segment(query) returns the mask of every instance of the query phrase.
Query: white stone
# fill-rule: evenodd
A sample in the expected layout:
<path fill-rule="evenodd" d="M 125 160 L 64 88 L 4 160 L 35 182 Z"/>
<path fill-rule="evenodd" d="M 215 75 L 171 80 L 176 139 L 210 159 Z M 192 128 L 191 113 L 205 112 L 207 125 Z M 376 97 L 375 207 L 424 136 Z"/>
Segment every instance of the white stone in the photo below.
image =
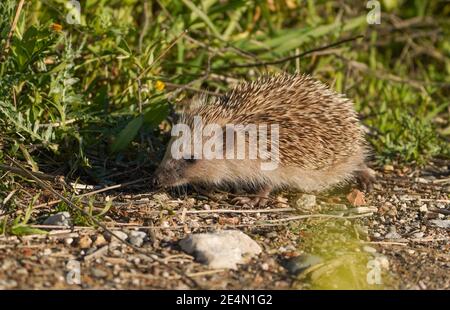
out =
<path fill-rule="evenodd" d="M 65 240 L 64 238 L 64 243 L 67 245 L 71 245 L 73 243 L 74 239 L 72 238 L 66 238 Z"/>
<path fill-rule="evenodd" d="M 250 258 L 262 252 L 261 247 L 253 240 L 248 236 L 240 231 L 236 230 L 226 230 L 212 233 L 205 233 L 193 234 L 181 240 L 179 244 L 184 251 L 195 256 L 197 260 L 206 264 L 211 268 L 225 268 L 236 269 L 238 264 L 246 263 Z"/>
<path fill-rule="evenodd" d="M 446 229 L 450 228 L 450 220 L 444 220 L 437 219 L 429 221 L 434 225 L 441 228 L 448 228 Z"/>
<path fill-rule="evenodd" d="M 131 231 L 129 235 L 129 242 L 135 246 L 140 247 L 143 245 L 144 241 L 144 240 L 147 236 L 145 232 L 139 231 Z"/>
<path fill-rule="evenodd" d="M 375 259 L 379 264 L 382 269 L 389 270 L 389 262 L 388 258 L 384 255 L 379 254 Z"/>
<path fill-rule="evenodd" d="M 417 232 L 413 234 L 414 239 L 415 238 L 418 238 L 419 239 L 424 237 L 424 233 L 422 232 Z"/>
<path fill-rule="evenodd" d="M 302 194 L 298 200 L 296 202 L 297 207 L 310 210 L 314 209 L 316 205 L 316 196 L 308 194 Z"/>
<path fill-rule="evenodd" d="M 420 212 L 424 212 L 424 213 L 428 212 L 428 209 L 426 204 L 423 205 L 419 208 Z"/>
<path fill-rule="evenodd" d="M 378 251 L 374 248 L 369 246 L 363 246 L 363 249 L 365 252 L 373 254 L 377 252 Z"/>

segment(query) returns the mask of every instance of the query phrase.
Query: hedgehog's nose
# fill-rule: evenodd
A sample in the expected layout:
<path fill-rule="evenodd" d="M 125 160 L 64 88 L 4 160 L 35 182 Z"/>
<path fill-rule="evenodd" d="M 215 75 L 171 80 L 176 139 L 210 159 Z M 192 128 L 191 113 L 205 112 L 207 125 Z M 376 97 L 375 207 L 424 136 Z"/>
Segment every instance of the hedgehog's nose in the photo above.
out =
<path fill-rule="evenodd" d="M 156 176 L 152 178 L 151 183 L 152 187 L 156 189 L 160 187 L 160 181 L 158 177 Z"/>

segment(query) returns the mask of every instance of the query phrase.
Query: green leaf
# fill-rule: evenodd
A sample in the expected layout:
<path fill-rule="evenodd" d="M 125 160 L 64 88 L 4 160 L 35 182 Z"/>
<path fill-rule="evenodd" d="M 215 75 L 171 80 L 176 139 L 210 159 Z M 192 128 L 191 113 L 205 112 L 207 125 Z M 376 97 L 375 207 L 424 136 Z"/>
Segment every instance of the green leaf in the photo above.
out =
<path fill-rule="evenodd" d="M 152 126 L 156 126 L 158 125 L 168 116 L 169 110 L 167 103 L 163 102 L 165 103 L 156 103 L 150 106 L 150 108 L 145 111 L 144 116 L 144 123 Z"/>
<path fill-rule="evenodd" d="M 209 18 L 207 14 L 206 14 L 201 10 L 192 2 L 189 0 L 182 0 L 185 5 L 191 9 L 193 13 L 194 13 L 201 19 L 205 22 L 205 23 L 212 31 L 218 38 L 221 38 L 221 35 L 217 29 Z"/>
<path fill-rule="evenodd" d="M 281 54 L 290 51 L 294 50 L 299 47 L 308 42 L 312 41 L 312 40 L 326 35 L 334 32 L 338 30 L 340 25 L 339 22 L 335 22 L 327 25 L 320 25 L 322 26 L 315 27 L 310 30 L 306 32 L 300 31 L 299 35 L 290 39 L 291 40 L 286 40 L 279 46 L 274 49 L 274 52 Z"/>
<path fill-rule="evenodd" d="M 33 207 L 35 204 L 40 195 L 40 193 L 39 193 L 35 195 L 32 200 L 28 206 L 24 216 L 24 218 L 22 221 L 22 225 L 26 225 L 28 222 L 30 220 L 33 208 Z"/>
<path fill-rule="evenodd" d="M 133 139 L 134 139 L 142 125 L 144 120 L 143 116 L 140 116 L 130 121 L 125 127 L 119 134 L 117 138 L 111 146 L 110 150 L 113 154 L 114 153 L 118 152 L 126 148 Z"/>
<path fill-rule="evenodd" d="M 19 235 L 19 236 L 23 235 L 42 234 L 47 234 L 47 232 L 43 230 L 37 228 L 33 228 L 29 226 L 21 224 L 20 224 L 12 227 L 10 232 L 14 235 Z"/>
<path fill-rule="evenodd" d="M 110 209 L 112 205 L 112 199 L 108 200 L 106 200 L 105 205 L 105 206 L 102 211 L 98 214 L 97 213 L 96 217 L 100 217 L 106 214 Z"/>
<path fill-rule="evenodd" d="M 126 41 L 122 38 L 121 38 L 120 42 L 117 48 L 124 56 L 129 57 L 132 53 L 132 52 Z"/>

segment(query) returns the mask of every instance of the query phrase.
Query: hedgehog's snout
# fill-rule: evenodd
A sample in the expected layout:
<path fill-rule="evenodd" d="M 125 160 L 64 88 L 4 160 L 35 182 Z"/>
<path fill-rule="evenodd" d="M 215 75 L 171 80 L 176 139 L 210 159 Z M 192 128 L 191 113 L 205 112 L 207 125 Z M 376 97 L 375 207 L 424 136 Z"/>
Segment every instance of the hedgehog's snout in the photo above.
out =
<path fill-rule="evenodd" d="M 155 189 L 160 189 L 164 188 L 173 187 L 186 183 L 185 175 L 185 165 L 184 160 L 167 159 L 163 161 L 155 172 L 155 174 L 152 180 L 152 184 Z"/>
<path fill-rule="evenodd" d="M 161 165 L 156 171 L 154 176 L 151 182 L 154 189 L 161 189 L 166 188 L 172 186 L 172 184 L 176 178 L 176 176 L 172 176 L 174 172 L 169 170 L 171 169 L 167 169 L 164 165 Z"/>

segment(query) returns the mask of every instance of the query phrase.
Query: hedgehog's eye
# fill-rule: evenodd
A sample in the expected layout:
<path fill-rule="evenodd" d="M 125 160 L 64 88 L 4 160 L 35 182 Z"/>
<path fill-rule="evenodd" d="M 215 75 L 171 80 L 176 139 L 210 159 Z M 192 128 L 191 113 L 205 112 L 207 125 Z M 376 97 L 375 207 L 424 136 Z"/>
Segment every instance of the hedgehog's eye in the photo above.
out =
<path fill-rule="evenodd" d="M 192 164 L 196 162 L 196 160 L 192 155 L 190 158 L 186 158 L 184 159 L 185 161 L 186 162 L 190 164 Z"/>

